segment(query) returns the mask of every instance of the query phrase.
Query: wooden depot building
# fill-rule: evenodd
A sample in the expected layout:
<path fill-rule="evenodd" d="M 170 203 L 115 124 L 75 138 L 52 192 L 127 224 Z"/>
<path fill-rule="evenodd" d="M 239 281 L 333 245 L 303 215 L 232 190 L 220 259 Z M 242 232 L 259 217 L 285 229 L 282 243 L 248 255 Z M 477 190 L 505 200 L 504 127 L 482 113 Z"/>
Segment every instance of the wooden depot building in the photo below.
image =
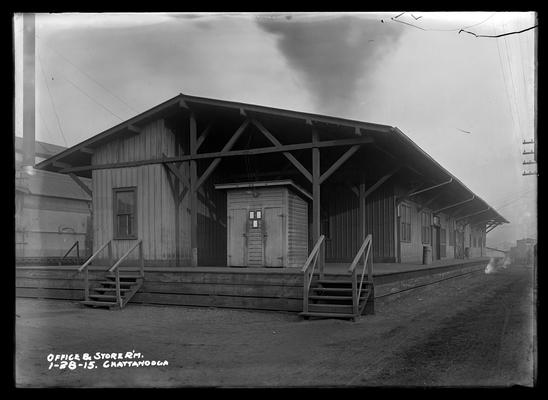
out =
<path fill-rule="evenodd" d="M 93 222 L 93 265 L 112 265 L 123 257 L 124 265 L 139 264 L 148 270 L 162 268 L 187 270 L 192 267 L 224 267 L 225 273 L 244 267 L 268 271 L 300 269 L 318 253 L 320 265 L 349 264 L 370 245 L 370 258 L 376 263 L 421 263 L 430 259 L 472 258 L 484 255 L 486 232 L 508 221 L 416 145 L 397 127 L 181 94 L 165 102 L 39 163 L 35 168 L 68 174 L 74 179 L 91 178 Z"/>

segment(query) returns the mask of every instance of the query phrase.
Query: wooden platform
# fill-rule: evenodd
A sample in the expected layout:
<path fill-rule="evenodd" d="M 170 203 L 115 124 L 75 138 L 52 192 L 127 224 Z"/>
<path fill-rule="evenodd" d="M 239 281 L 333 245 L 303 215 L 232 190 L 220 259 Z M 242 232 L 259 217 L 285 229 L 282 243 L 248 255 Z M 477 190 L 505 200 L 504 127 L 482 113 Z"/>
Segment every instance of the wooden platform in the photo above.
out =
<path fill-rule="evenodd" d="M 129 307 L 132 303 L 210 307 L 219 307 L 297 312 L 302 311 L 303 277 L 299 268 L 238 268 L 218 267 L 176 268 L 145 267 L 145 280 L 139 292 L 130 300 Z M 80 301 L 84 299 L 83 277 L 77 270 L 79 266 L 16 266 L 16 297 L 58 299 Z M 486 258 L 472 260 L 453 260 L 454 262 L 420 268 L 404 267 L 395 272 L 387 272 L 376 266 L 375 285 L 382 285 L 384 289 L 379 294 L 388 292 L 392 286 L 397 287 L 404 281 L 415 281 L 423 277 L 445 274 L 449 272 L 472 267 L 481 268 L 485 266 Z M 103 279 L 106 267 L 92 266 L 89 273 L 90 285 L 94 288 Z M 335 273 L 329 271 L 325 278 L 335 280 L 348 278 L 348 275 L 339 270 Z"/>

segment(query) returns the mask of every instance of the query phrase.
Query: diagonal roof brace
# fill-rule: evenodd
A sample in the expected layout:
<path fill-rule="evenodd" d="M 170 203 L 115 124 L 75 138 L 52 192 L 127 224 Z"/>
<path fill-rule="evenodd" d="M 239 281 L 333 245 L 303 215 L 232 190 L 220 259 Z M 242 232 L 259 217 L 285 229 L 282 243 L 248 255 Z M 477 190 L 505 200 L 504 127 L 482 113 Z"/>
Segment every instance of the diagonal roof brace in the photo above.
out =
<path fill-rule="evenodd" d="M 409 197 L 428 191 L 446 185 L 452 182 L 453 180 L 453 178 L 451 178 L 447 181 L 443 182 L 439 184 L 434 185 L 411 193 L 406 196 Z"/>
<path fill-rule="evenodd" d="M 466 218 L 477 215 L 481 214 L 487 211 L 491 210 L 491 207 L 487 207 L 486 209 L 470 214 L 457 218 L 456 220 L 459 221 Z"/>
<path fill-rule="evenodd" d="M 471 198 L 460 202 L 456 203 L 453 204 L 440 209 L 433 211 L 434 214 L 436 214 L 447 209 L 455 207 L 459 205 L 464 204 L 468 202 L 473 201 L 476 197 L 474 194 Z"/>

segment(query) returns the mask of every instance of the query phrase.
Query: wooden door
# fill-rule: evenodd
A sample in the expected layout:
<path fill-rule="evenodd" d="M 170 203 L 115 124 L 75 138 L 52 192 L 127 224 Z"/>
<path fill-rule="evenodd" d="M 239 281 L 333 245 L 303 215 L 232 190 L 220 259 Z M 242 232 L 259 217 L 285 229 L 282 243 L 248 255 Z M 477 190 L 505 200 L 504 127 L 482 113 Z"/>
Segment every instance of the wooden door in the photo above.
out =
<path fill-rule="evenodd" d="M 285 241 L 284 239 L 285 235 L 284 219 L 281 208 L 277 207 L 275 208 L 265 208 L 264 211 L 265 245 L 265 266 L 272 267 L 283 267 L 284 263 Z"/>
<path fill-rule="evenodd" d="M 230 209 L 228 217 L 227 254 L 227 262 L 228 266 L 246 266 L 247 264 L 246 239 L 247 209 Z"/>

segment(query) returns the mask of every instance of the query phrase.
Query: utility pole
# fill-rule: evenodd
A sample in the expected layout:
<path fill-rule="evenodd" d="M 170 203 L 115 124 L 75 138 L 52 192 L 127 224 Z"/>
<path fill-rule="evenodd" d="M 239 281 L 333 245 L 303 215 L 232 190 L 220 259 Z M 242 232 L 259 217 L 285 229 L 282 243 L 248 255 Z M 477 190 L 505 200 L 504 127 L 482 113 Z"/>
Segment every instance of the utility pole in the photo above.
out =
<path fill-rule="evenodd" d="M 534 139 L 528 141 L 524 140 L 522 145 L 533 145 L 533 150 L 528 150 L 524 149 L 522 155 L 532 155 L 534 160 L 524 160 L 522 165 L 529 165 L 537 163 L 538 135 L 537 137 L 538 121 L 537 113 L 538 107 L 538 37 L 538 29 L 535 29 L 534 36 L 534 106 Z M 532 171 L 524 170 L 522 174 L 523 176 L 527 176 L 532 175 L 538 176 L 538 171 Z M 539 14 L 535 13 L 535 24 L 538 24 L 538 15 Z"/>
<path fill-rule="evenodd" d="M 35 162 L 35 14 L 25 13 L 23 16 L 23 144 L 23 166 L 34 166 Z"/>

